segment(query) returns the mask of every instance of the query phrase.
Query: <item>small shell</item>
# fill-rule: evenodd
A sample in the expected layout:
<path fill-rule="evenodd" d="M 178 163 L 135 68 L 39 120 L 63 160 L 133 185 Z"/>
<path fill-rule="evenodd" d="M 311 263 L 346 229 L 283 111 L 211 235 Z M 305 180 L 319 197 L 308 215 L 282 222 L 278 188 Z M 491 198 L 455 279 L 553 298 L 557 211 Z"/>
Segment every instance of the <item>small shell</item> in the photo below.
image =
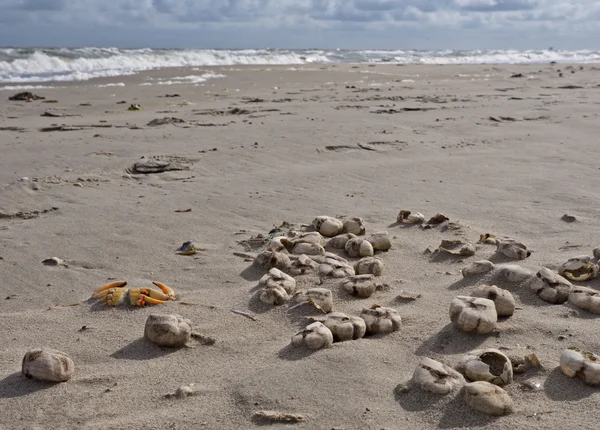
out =
<path fill-rule="evenodd" d="M 377 233 L 371 234 L 364 237 L 365 240 L 369 241 L 372 245 L 375 251 L 388 251 L 392 246 L 390 237 L 388 232 L 379 232 Z"/>
<path fill-rule="evenodd" d="M 497 314 L 494 302 L 488 299 L 463 296 L 458 296 L 451 301 L 449 313 L 452 323 L 464 332 L 474 332 L 480 334 L 484 334 L 489 333 L 495 329 L 497 318 Z"/>
<path fill-rule="evenodd" d="M 310 324 L 303 330 L 294 335 L 291 340 L 292 345 L 297 347 L 300 346 L 305 346 L 310 349 L 315 350 L 330 347 L 333 343 L 333 335 L 330 329 L 320 322 L 315 322 Z"/>
<path fill-rule="evenodd" d="M 343 278 L 355 275 L 355 271 L 353 267 L 346 263 L 333 259 L 327 258 L 324 263 L 319 266 L 319 274 L 321 277 L 338 278 Z"/>
<path fill-rule="evenodd" d="M 569 294 L 568 300 L 572 304 L 580 308 L 596 314 L 600 314 L 600 292 L 590 288 L 578 286 L 573 286 Z"/>
<path fill-rule="evenodd" d="M 365 223 L 363 219 L 359 217 L 353 217 L 343 222 L 343 226 L 342 233 L 351 233 L 355 235 L 364 235 L 366 231 Z"/>
<path fill-rule="evenodd" d="M 362 238 L 356 237 L 348 240 L 345 246 L 346 253 L 351 257 L 366 257 L 374 255 L 374 250 L 372 244 L 366 240 Z"/>
<path fill-rule="evenodd" d="M 342 285 L 345 290 L 350 294 L 362 298 L 368 298 L 375 292 L 376 288 L 376 283 L 374 279 L 374 275 L 370 274 L 364 275 L 357 275 L 349 277 Z"/>
<path fill-rule="evenodd" d="M 315 270 L 319 267 L 318 263 L 309 257 L 305 255 L 301 255 L 291 261 L 290 266 L 286 268 L 286 272 L 293 276 L 303 275 L 304 274 L 309 273 Z"/>
<path fill-rule="evenodd" d="M 291 261 L 288 255 L 283 253 L 279 252 L 264 251 L 257 256 L 254 262 L 261 267 L 266 270 L 270 270 L 272 268 L 277 268 L 281 270 L 285 270 L 290 267 Z"/>
<path fill-rule="evenodd" d="M 424 215 L 418 212 L 412 214 L 411 211 L 401 210 L 397 217 L 397 223 L 414 224 L 420 224 L 426 221 Z"/>
<path fill-rule="evenodd" d="M 481 274 L 487 273 L 494 269 L 495 265 L 491 261 L 485 260 L 479 260 L 481 261 L 476 261 L 465 267 L 461 271 L 463 277 L 466 277 Z"/>
<path fill-rule="evenodd" d="M 72 360 L 66 353 L 51 349 L 43 348 L 30 350 L 26 353 L 22 361 L 22 373 L 28 378 L 42 381 L 59 382 L 69 381 L 74 373 L 74 364 Z"/>
<path fill-rule="evenodd" d="M 600 356 L 590 352 L 584 351 L 574 347 L 572 347 L 563 351 L 563 352 L 560 358 L 560 367 L 563 373 L 567 376 L 573 378 L 577 377 L 583 380 L 583 382 L 589 385 L 600 385 Z"/>
<path fill-rule="evenodd" d="M 316 231 L 326 237 L 333 237 L 341 233 L 343 228 L 343 222 L 339 219 L 327 216 L 318 216 L 313 220 L 312 224 Z"/>
<path fill-rule="evenodd" d="M 349 316 L 340 312 L 331 312 L 327 317 L 323 323 L 326 327 L 330 329 L 333 335 L 334 341 L 338 342 L 350 340 L 355 340 L 361 338 L 365 335 L 366 329 L 365 321 L 361 318 L 353 316 Z"/>
<path fill-rule="evenodd" d="M 355 273 L 359 275 L 366 274 L 372 274 L 376 276 L 381 276 L 383 272 L 384 268 L 384 263 L 380 258 L 374 257 L 365 257 L 360 260 L 354 265 L 354 269 Z"/>
<path fill-rule="evenodd" d="M 509 258 L 519 260 L 523 260 L 530 256 L 531 253 L 524 244 L 520 242 L 513 239 L 504 239 L 498 242 L 497 248 L 497 252 L 500 253 Z"/>
<path fill-rule="evenodd" d="M 546 268 L 541 268 L 536 275 L 541 281 L 541 286 L 536 290 L 536 294 L 543 300 L 548 303 L 555 304 L 561 304 L 567 302 L 572 285 L 568 280 Z"/>
<path fill-rule="evenodd" d="M 568 279 L 574 281 L 585 281 L 593 279 L 597 277 L 599 272 L 599 269 L 598 265 L 591 263 L 591 257 L 586 255 L 580 255 L 582 256 L 573 257 L 568 260 L 558 268 L 558 273 Z"/>
<path fill-rule="evenodd" d="M 466 382 L 463 376 L 452 368 L 430 358 L 424 357 L 414 371 L 411 381 L 411 385 L 415 386 L 425 391 L 437 394 L 447 394 L 463 386 Z"/>
<path fill-rule="evenodd" d="M 401 318 L 397 311 L 392 308 L 382 307 L 378 305 L 373 305 L 372 307 L 363 309 L 361 313 L 361 318 L 365 321 L 367 333 L 369 334 L 388 333 L 399 330 L 401 323 Z"/>
<path fill-rule="evenodd" d="M 292 250 L 292 253 L 298 255 L 325 255 L 325 249 L 319 243 L 313 243 L 301 242 L 295 244 Z"/>
<path fill-rule="evenodd" d="M 439 251 L 448 253 L 453 255 L 464 256 L 471 256 L 475 254 L 476 249 L 474 244 L 470 242 L 464 242 L 460 240 L 443 240 L 438 248 Z"/>
<path fill-rule="evenodd" d="M 351 239 L 356 238 L 356 235 L 355 235 L 351 233 L 345 233 L 336 236 L 330 239 L 327 243 L 327 247 L 334 249 L 345 249 L 346 243 Z"/>
<path fill-rule="evenodd" d="M 460 360 L 457 369 L 462 373 L 471 381 L 486 381 L 496 385 L 503 385 L 510 384 L 513 380 L 513 371 L 512 364 L 509 358 L 499 350 L 492 348 L 487 349 L 471 351 Z"/>
<path fill-rule="evenodd" d="M 477 381 L 465 385 L 463 389 L 465 393 L 465 401 L 468 406 L 475 410 L 491 415 L 506 415 L 512 413 L 514 408 L 513 402 L 509 395 L 501 388 L 488 382 L 482 381 Z"/>
<path fill-rule="evenodd" d="M 329 289 L 321 288 L 311 288 L 313 289 L 303 290 L 295 293 L 293 297 L 296 303 L 301 303 L 305 302 L 313 304 L 316 308 L 321 310 L 325 313 L 331 312 L 333 305 L 332 293 Z"/>
<path fill-rule="evenodd" d="M 497 314 L 499 317 L 504 316 L 513 316 L 515 309 L 515 301 L 513 295 L 507 290 L 499 288 L 494 285 L 490 286 L 486 285 L 481 285 L 474 290 L 471 295 L 475 297 L 479 297 L 488 299 L 494 302 Z"/>
<path fill-rule="evenodd" d="M 190 339 L 192 330 L 190 321 L 177 314 L 168 315 L 158 314 L 152 314 L 147 317 L 144 332 L 144 337 L 153 343 L 161 346 L 176 347 L 180 347 L 185 346 Z"/>
<path fill-rule="evenodd" d="M 534 272 L 520 266 L 516 265 L 504 265 L 500 266 L 495 266 L 499 269 L 499 273 L 507 282 L 522 282 L 534 276 Z"/>

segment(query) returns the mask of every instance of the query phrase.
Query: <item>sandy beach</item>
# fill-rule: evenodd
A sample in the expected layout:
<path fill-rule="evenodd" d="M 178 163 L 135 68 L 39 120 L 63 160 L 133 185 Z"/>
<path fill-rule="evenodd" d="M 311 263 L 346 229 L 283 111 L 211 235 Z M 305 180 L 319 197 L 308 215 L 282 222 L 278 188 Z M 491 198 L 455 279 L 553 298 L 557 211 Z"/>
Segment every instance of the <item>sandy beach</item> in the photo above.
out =
<path fill-rule="evenodd" d="M 18 90 L 0 90 L 0 270 L 4 277 L 0 291 L 0 429 L 243 429 L 264 426 L 253 415 L 262 410 L 301 414 L 307 419 L 297 424 L 272 424 L 268 428 L 321 429 L 426 429 L 443 428 L 538 429 L 596 428 L 600 390 L 563 375 L 558 366 L 562 350 L 574 346 L 600 354 L 599 317 L 569 304 L 551 305 L 536 297 L 535 278 L 512 284 L 492 274 L 463 278 L 459 270 L 475 260 L 489 259 L 500 264 L 494 245 L 478 244 L 475 257 L 444 257 L 432 253 L 444 238 L 476 242 L 483 233 L 512 237 L 525 243 L 533 254 L 518 264 L 533 271 L 556 267 L 572 256 L 587 254 L 600 245 L 600 187 L 598 139 L 600 67 L 591 65 L 317 65 L 293 66 L 248 66 L 166 69 L 29 90 L 47 99 L 29 102 L 7 100 Z M 388 231 L 394 247 L 380 256 L 386 267 L 379 281 L 387 285 L 367 299 L 356 299 L 340 288 L 340 280 L 323 281 L 313 274 L 296 277 L 298 288 L 325 287 L 333 292 L 334 310 L 356 315 L 373 304 L 395 308 L 403 318 L 400 331 L 340 343 L 312 353 L 290 346 L 290 338 L 321 312 L 311 307 L 265 306 L 256 299 L 258 279 L 266 273 L 241 254 L 260 253 L 240 243 L 288 222 L 300 227 L 320 215 L 364 218 L 368 233 Z M 454 366 L 468 351 L 491 347 L 516 357 L 536 353 L 543 368 L 529 370 L 504 387 L 515 403 L 513 414 L 493 418 L 468 408 L 459 391 L 445 397 L 402 388 L 423 356 Z M 516 314 L 500 321 L 491 336 L 462 333 L 451 324 L 448 311 L 451 300 L 485 283 L 510 290 L 516 299 Z M 142 308 L 110 307 L 89 298 L 97 287 L 116 280 L 126 280 L 131 287 L 150 287 L 155 280 L 174 288 L 179 300 Z M 143 338 L 145 319 L 152 313 L 175 313 L 191 320 L 195 331 L 216 340 L 212 346 L 193 341 L 187 349 L 158 348 Z M 54 385 L 24 378 L 20 363 L 28 349 L 48 347 L 68 353 L 76 365 L 72 380 Z M 395 223 L 401 209 L 424 213 L 426 219 L 442 211 L 456 229 L 425 229 Z M 132 173 L 131 165 L 149 155 L 172 161 L 183 169 L 151 174 Z M 179 387 L 194 382 L 198 395 L 181 399 L 164 397 Z M 182 256 L 174 251 L 187 240 L 196 243 L 198 254 Z M 164 84 L 207 73 L 219 75 L 200 83 Z M 50 267 L 41 263 L 52 256 L 65 260 L 66 266 Z M 163 117 L 183 120 L 156 126 L 148 124 Z M 599 290 L 599 279 L 580 284 Z M 564 213 L 576 217 L 575 223 L 561 220 Z M 140 104 L 142 111 L 127 111 L 130 104 Z M 525 381 L 539 383 L 539 389 L 529 389 Z M 413 295 L 417 300 L 400 300 L 398 295 Z"/>

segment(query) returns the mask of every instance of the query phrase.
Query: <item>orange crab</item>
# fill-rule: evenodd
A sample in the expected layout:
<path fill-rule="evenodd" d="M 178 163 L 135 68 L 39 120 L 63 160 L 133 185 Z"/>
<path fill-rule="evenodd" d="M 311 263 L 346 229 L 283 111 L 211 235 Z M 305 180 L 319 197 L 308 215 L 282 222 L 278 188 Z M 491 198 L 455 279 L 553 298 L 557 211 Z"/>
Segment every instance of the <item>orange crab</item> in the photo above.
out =
<path fill-rule="evenodd" d="M 107 306 L 116 306 L 124 302 L 127 296 L 129 297 L 129 303 L 133 306 L 139 306 L 163 304 L 170 300 L 177 300 L 173 289 L 159 282 L 151 282 L 156 286 L 160 288 L 162 292 L 149 288 L 140 288 L 134 289 L 126 288 L 127 281 L 119 281 L 108 284 L 102 286 L 97 289 L 91 297 L 96 298 L 104 299 Z"/>

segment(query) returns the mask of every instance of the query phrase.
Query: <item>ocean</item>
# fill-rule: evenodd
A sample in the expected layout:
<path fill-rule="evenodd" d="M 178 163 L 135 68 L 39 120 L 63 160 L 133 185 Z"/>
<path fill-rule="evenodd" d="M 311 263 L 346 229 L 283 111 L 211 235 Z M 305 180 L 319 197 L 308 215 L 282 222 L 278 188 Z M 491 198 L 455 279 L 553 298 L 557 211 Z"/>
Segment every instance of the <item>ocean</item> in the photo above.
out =
<path fill-rule="evenodd" d="M 350 63 L 433 64 L 523 64 L 556 62 L 561 63 L 600 63 L 600 51 L 594 50 L 504 50 L 474 50 L 468 51 L 446 50 L 429 51 L 413 50 L 321 50 L 317 49 L 301 50 L 264 49 L 227 50 L 205 49 L 159 49 L 77 48 L 0 48 L 0 89 L 35 88 L 49 82 L 86 81 L 94 78 L 130 75 L 147 70 L 170 67 L 188 67 L 254 65 L 260 66 L 281 65 Z M 178 78 L 174 83 L 199 83 L 218 76 L 211 72 Z"/>

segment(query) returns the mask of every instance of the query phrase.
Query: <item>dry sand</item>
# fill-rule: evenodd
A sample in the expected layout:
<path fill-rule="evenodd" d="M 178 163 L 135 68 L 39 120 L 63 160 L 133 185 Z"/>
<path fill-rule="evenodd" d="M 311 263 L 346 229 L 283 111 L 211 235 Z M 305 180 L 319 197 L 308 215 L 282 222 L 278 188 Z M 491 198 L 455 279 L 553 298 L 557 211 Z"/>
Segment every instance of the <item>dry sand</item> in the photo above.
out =
<path fill-rule="evenodd" d="M 173 69 L 33 91 L 59 103 L 8 102 L 14 91 L 0 91 L 0 185 L 0 294 L 0 429 L 242 429 L 260 425 L 251 418 L 258 409 L 305 414 L 307 422 L 270 428 L 326 429 L 535 428 L 595 428 L 600 404 L 600 391 L 563 375 L 557 367 L 561 351 L 571 344 L 600 353 L 599 318 L 569 305 L 549 305 L 537 298 L 528 284 L 507 284 L 487 277 L 463 280 L 458 271 L 468 262 L 493 256 L 494 246 L 479 246 L 476 256 L 464 260 L 432 258 L 423 251 L 439 246 L 441 239 L 459 237 L 475 241 L 485 232 L 519 238 L 534 251 L 522 265 L 529 268 L 554 267 L 573 255 L 588 254 L 600 243 L 600 185 L 598 139 L 600 76 L 599 68 L 545 64 L 532 66 L 376 66 L 228 67 L 211 69 L 226 76 L 200 85 L 157 85 L 157 80 L 202 72 Z M 373 303 L 397 308 L 403 319 L 403 329 L 392 334 L 335 344 L 332 348 L 309 354 L 288 347 L 292 335 L 306 324 L 310 309 L 263 308 L 253 298 L 260 271 L 249 269 L 250 263 L 232 253 L 245 251 L 237 242 L 287 221 L 302 224 L 321 214 L 364 217 L 368 232 L 389 231 L 393 238 L 393 249 L 382 256 L 387 266 L 382 278 L 391 288 L 362 301 L 348 297 L 334 281 L 327 285 L 334 293 L 334 309 L 354 314 Z M 468 409 L 460 396 L 437 397 L 413 390 L 401 395 L 395 388 L 409 379 L 421 357 L 428 356 L 453 366 L 465 352 L 480 347 L 502 347 L 515 356 L 536 352 L 545 368 L 520 376 L 506 389 L 517 405 L 514 415 L 493 419 Z M 449 324 L 448 305 L 452 298 L 488 281 L 514 292 L 518 309 L 491 337 L 460 333 Z M 112 279 L 127 280 L 133 286 L 149 286 L 152 279 L 171 285 L 181 299 L 153 309 L 108 308 L 88 301 L 94 289 Z M 147 315 L 157 312 L 180 314 L 192 320 L 197 331 L 217 339 L 214 345 L 175 350 L 160 349 L 141 339 Z M 27 349 L 43 346 L 65 351 L 73 358 L 77 369 L 72 381 L 54 385 L 27 380 L 20 374 L 21 360 Z M 439 210 L 464 227 L 457 231 L 424 230 L 393 225 L 400 208 L 434 215 Z M 127 177 L 124 171 L 142 156 L 175 156 L 190 170 Z M 164 399 L 164 395 L 187 383 L 197 383 L 199 395 L 183 399 Z M 108 124 L 113 127 L 47 132 L 38 131 L 53 124 L 74 126 Z M 188 239 L 202 248 L 196 256 L 177 256 L 174 250 Z M 150 119 L 176 116 L 187 123 L 148 127 Z M 523 379 L 538 379 L 543 389 L 534 393 L 521 388 Z M 69 267 L 46 267 L 40 261 L 53 256 L 66 260 Z M 412 303 L 396 301 L 399 290 L 422 295 Z M 40 117 L 45 111 L 81 116 L 57 118 Z M 253 313 L 257 321 L 229 312 L 229 308 Z M 140 103 L 143 111 L 127 112 L 129 103 Z M 560 219 L 567 212 L 579 221 L 567 224 Z M 315 277 L 305 277 L 302 286 L 316 284 Z M 250 111 L 231 115 L 232 108 Z M 580 247 L 560 251 L 565 244 Z M 125 86 L 97 87 L 122 82 Z M 598 279 L 587 285 L 600 288 Z"/>

